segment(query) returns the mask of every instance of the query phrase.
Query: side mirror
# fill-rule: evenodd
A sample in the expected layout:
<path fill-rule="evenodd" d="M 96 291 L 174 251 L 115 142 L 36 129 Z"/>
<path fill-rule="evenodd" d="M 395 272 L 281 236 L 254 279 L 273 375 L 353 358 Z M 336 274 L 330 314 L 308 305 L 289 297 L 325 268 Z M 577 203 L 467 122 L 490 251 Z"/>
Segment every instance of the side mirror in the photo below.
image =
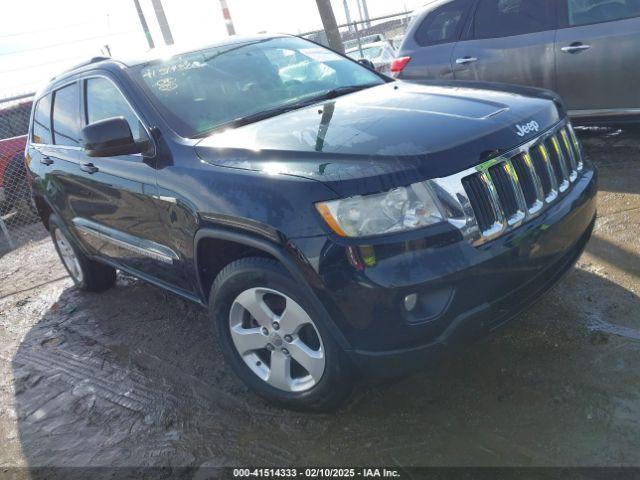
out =
<path fill-rule="evenodd" d="M 358 63 L 370 69 L 375 71 L 376 70 L 375 66 L 371 60 L 362 58 L 358 60 Z"/>
<path fill-rule="evenodd" d="M 149 141 L 142 141 L 136 142 L 133 137 L 129 124 L 124 117 L 114 117 L 95 122 L 88 125 L 82 129 L 83 146 L 88 156 L 93 157 L 104 157 L 142 153 L 148 149 Z"/>

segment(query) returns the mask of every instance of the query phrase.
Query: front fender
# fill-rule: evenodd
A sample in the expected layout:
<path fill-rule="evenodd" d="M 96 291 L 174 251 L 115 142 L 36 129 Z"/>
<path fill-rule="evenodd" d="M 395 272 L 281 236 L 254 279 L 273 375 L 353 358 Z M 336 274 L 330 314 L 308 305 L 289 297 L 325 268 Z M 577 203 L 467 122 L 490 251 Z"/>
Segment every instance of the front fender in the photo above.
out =
<path fill-rule="evenodd" d="M 236 231 L 215 227 L 204 227 L 197 232 L 194 239 L 194 253 L 195 271 L 199 273 L 199 251 L 198 246 L 201 241 L 207 238 L 237 243 L 266 253 L 280 262 L 287 270 L 295 281 L 303 285 L 316 309 L 322 313 L 325 324 L 339 345 L 345 350 L 350 350 L 351 347 L 342 332 L 338 327 L 334 319 L 318 296 L 319 288 L 314 288 L 314 284 L 319 287 L 321 281 L 317 274 L 309 264 L 304 255 L 292 242 L 287 241 L 281 236 L 277 239 L 241 231 Z M 204 289 L 200 275 L 198 275 L 198 288 L 203 299 L 207 299 L 207 293 Z"/>

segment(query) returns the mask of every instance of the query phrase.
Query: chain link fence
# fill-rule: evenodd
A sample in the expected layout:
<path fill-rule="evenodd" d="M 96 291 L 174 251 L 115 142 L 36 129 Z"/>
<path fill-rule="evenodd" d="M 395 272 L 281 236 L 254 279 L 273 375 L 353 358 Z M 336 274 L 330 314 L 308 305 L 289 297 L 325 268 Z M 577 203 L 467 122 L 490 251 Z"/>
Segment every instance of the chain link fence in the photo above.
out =
<path fill-rule="evenodd" d="M 32 104 L 32 94 L 11 97 L 0 101 L 0 256 L 10 250 L 41 236 L 41 228 L 36 210 L 31 198 L 31 193 L 24 158 L 28 127 Z"/>

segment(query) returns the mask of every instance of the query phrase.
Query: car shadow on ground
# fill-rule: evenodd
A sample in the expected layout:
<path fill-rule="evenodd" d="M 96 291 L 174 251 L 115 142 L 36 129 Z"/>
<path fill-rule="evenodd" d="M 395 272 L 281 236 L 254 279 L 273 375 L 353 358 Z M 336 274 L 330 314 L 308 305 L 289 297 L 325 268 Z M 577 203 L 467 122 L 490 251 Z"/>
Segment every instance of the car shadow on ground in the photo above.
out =
<path fill-rule="evenodd" d="M 136 280 L 119 275 L 117 287 L 98 296 L 68 288 L 25 336 L 12 361 L 18 431 L 23 453 L 29 466 L 87 466 L 311 465 L 581 465 L 618 465 L 640 463 L 636 440 L 640 425 L 640 358 L 640 345 L 632 333 L 640 331 L 640 300 L 634 293 L 581 267 L 572 271 L 546 298 L 495 335 L 444 361 L 434 374 L 417 374 L 387 385 L 360 386 L 348 406 L 334 414 L 312 415 L 288 412 L 267 405 L 238 383 L 224 364 L 213 327 L 203 310 Z M 626 327 L 619 331 L 600 328 L 604 323 Z M 34 469 L 35 479 L 44 473 Z"/>

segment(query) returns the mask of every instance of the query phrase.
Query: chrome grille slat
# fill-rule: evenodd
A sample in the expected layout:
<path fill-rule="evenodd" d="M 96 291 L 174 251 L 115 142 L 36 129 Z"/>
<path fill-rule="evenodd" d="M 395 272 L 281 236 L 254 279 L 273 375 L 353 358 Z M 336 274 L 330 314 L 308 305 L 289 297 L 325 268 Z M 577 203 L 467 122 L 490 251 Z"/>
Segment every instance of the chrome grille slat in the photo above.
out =
<path fill-rule="evenodd" d="M 568 189 L 570 183 L 565 178 L 565 174 L 562 163 L 556 153 L 552 138 L 550 136 L 542 145 L 543 155 L 551 166 L 553 174 L 555 178 L 558 192 L 562 193 Z"/>
<path fill-rule="evenodd" d="M 502 167 L 507 175 L 512 190 L 515 196 L 517 205 L 517 212 L 510 218 L 508 220 L 509 225 L 513 227 L 520 224 L 525 219 L 527 208 L 523 191 L 516 172 L 510 160 L 507 160 L 502 163 Z"/>
<path fill-rule="evenodd" d="M 541 210 L 544 205 L 545 197 L 541 180 L 535 168 L 529 151 L 526 151 L 523 155 L 523 160 L 525 165 L 529 172 L 529 176 L 533 182 L 536 193 L 536 201 L 531 205 L 527 205 L 528 209 L 530 215 L 534 215 Z"/>
<path fill-rule="evenodd" d="M 552 137 L 552 141 L 555 150 L 560 162 L 563 173 L 563 177 L 565 181 L 572 183 L 578 177 L 573 175 L 573 169 L 570 160 L 564 150 L 562 144 L 561 131 L 558 131 L 558 133 Z"/>
<path fill-rule="evenodd" d="M 557 183 L 554 174 L 547 157 L 545 157 L 546 150 L 540 145 L 535 145 L 528 149 L 528 152 L 533 164 L 537 175 L 540 180 L 543 191 L 543 202 L 551 202 L 557 195 Z"/>
<path fill-rule="evenodd" d="M 494 224 L 482 234 L 488 238 L 493 238 L 501 234 L 506 227 L 505 216 L 499 199 L 498 194 L 492 179 L 488 172 L 486 171 L 480 173 L 480 178 L 489 194 L 490 202 L 495 218 Z"/>
<path fill-rule="evenodd" d="M 549 153 L 545 145 L 542 143 L 537 146 L 542 156 L 550 181 L 551 185 L 551 189 L 549 194 L 545 200 L 547 203 L 551 203 L 557 198 L 559 190 L 559 186 L 558 179 L 556 176 L 555 171 L 552 165 Z"/>
<path fill-rule="evenodd" d="M 540 214 L 546 206 L 553 203 L 570 188 L 584 168 L 580 145 L 569 122 L 561 125 L 507 154 L 485 162 L 479 166 L 456 175 L 464 191 L 466 191 L 471 210 L 476 214 L 479 235 L 469 239 L 473 244 L 480 245 L 516 228 L 528 220 Z"/>
<path fill-rule="evenodd" d="M 567 128 L 570 134 L 571 139 L 574 152 L 577 158 L 577 163 L 576 167 L 578 172 L 579 172 L 583 169 L 584 165 L 582 157 L 582 151 L 578 140 L 572 125 L 568 123 Z"/>
<path fill-rule="evenodd" d="M 570 144 L 569 135 L 566 128 L 560 131 L 561 140 L 564 148 L 563 150 L 567 155 L 569 159 L 571 168 L 570 181 L 572 182 L 577 179 L 577 173 L 578 173 L 576 156 L 574 151 Z"/>
<path fill-rule="evenodd" d="M 550 156 L 551 163 L 554 168 L 558 182 L 558 189 L 561 193 L 565 191 L 569 188 L 569 175 L 568 170 L 560 149 L 559 144 L 555 135 L 552 135 L 549 139 L 550 147 L 547 145 L 547 150 Z"/>

